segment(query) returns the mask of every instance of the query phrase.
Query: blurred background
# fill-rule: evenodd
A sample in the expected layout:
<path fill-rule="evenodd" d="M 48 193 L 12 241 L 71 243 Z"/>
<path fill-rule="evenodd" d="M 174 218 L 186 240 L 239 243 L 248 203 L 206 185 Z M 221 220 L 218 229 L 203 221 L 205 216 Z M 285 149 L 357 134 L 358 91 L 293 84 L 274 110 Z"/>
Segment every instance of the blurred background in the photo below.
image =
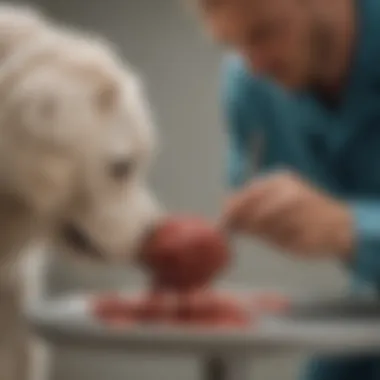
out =
<path fill-rule="evenodd" d="M 119 46 L 126 59 L 135 67 L 144 80 L 149 99 L 154 109 L 161 140 L 160 154 L 152 172 L 152 182 L 159 196 L 169 209 L 175 211 L 189 211 L 216 218 L 225 191 L 223 169 L 225 142 L 223 121 L 219 104 L 219 64 L 222 53 L 205 38 L 195 17 L 186 10 L 181 0 L 36 0 L 35 4 L 56 19 L 103 34 Z M 315 291 L 327 293 L 343 289 L 346 280 L 339 267 L 331 263 L 304 263 L 296 262 L 255 242 L 242 241 L 237 245 L 235 265 L 226 276 L 225 280 L 238 286 L 253 287 L 275 287 L 292 290 Z M 56 349 L 54 357 L 52 380 L 81 380 L 87 378 L 94 380 L 144 380 L 157 379 L 196 380 L 199 369 L 195 358 L 175 358 L 116 355 L 108 353 L 78 352 Z M 145 278 L 135 269 L 88 268 L 75 266 L 61 258 L 51 260 L 47 273 L 48 288 L 50 293 L 91 289 L 110 289 L 116 287 L 135 287 L 143 284 Z M 260 379 L 293 379 L 297 377 L 301 357 L 271 357 L 254 364 L 253 375 Z"/>

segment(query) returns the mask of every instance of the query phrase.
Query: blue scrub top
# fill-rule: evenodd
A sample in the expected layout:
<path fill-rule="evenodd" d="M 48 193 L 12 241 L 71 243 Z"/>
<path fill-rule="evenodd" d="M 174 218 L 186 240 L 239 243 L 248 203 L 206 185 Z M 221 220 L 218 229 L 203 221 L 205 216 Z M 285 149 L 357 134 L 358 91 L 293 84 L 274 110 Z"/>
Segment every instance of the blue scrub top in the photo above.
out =
<path fill-rule="evenodd" d="M 223 80 L 222 93 L 223 107 L 226 116 L 229 146 L 228 153 L 228 180 L 230 185 L 237 188 L 242 186 L 253 177 L 253 155 L 252 148 L 257 137 L 263 138 L 264 144 L 261 160 L 262 167 L 267 170 L 279 167 L 291 169 L 316 185 L 347 201 L 355 217 L 357 242 L 356 253 L 348 266 L 354 278 L 377 289 L 380 289 L 380 0 L 357 0 L 358 25 L 357 46 L 354 56 L 349 77 L 339 107 L 329 108 L 311 94 L 289 92 L 267 79 L 255 75 L 248 71 L 238 56 L 228 56 L 223 66 Z"/>

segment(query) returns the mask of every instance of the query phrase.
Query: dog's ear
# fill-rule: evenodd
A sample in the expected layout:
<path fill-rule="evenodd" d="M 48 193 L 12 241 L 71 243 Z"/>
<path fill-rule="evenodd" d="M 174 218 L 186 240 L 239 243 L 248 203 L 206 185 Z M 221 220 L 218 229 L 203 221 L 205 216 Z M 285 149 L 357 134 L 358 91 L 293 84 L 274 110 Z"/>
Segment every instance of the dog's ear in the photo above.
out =
<path fill-rule="evenodd" d="M 81 146 L 76 136 L 80 131 L 79 125 L 86 114 L 86 105 L 77 101 L 81 95 L 78 87 L 68 81 L 55 67 L 36 70 L 18 82 L 15 88 L 9 88 L 9 93 L 0 110 L 2 138 L 0 144 L 1 174 L 8 187 L 20 196 L 32 209 L 41 213 L 50 213 L 62 206 L 72 191 L 74 185 L 75 167 L 75 161 L 72 156 L 73 148 Z"/>
<path fill-rule="evenodd" d="M 82 137 L 89 138 L 94 134 L 95 125 L 108 124 L 104 121 L 114 114 L 120 98 L 120 85 L 106 77 L 97 76 L 89 77 L 81 71 L 66 70 L 52 67 L 54 68 L 43 68 L 23 82 L 18 92 L 19 99 L 18 112 L 22 118 L 22 126 L 34 136 L 51 144 L 64 145 L 75 143 Z"/>
<path fill-rule="evenodd" d="M 91 123 L 87 122 L 92 116 L 91 94 L 87 88 L 81 85 L 78 79 L 66 75 L 56 67 L 41 67 L 22 81 L 12 92 L 9 97 L 8 116 L 8 122 L 17 133 L 23 134 L 50 146 L 68 146 L 78 142 L 81 134 L 88 134 L 86 128 Z M 108 107 L 110 94 L 103 92 L 98 101 L 104 107 Z"/>

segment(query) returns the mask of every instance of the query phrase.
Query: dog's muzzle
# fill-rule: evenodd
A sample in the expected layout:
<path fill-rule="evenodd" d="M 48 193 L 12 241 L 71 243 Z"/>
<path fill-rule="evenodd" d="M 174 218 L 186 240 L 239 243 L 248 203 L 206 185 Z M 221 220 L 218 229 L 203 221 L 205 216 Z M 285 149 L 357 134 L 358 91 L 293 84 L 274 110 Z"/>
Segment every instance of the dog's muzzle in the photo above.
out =
<path fill-rule="evenodd" d="M 61 234 L 61 236 L 65 244 L 76 252 L 91 259 L 106 261 L 108 256 L 106 252 L 85 232 L 79 227 L 71 223 L 66 223 L 63 227 Z M 136 250 L 137 262 L 140 259 L 145 248 L 146 243 L 153 237 L 157 226 L 155 223 L 147 227 L 138 240 L 138 244 L 135 248 Z"/>

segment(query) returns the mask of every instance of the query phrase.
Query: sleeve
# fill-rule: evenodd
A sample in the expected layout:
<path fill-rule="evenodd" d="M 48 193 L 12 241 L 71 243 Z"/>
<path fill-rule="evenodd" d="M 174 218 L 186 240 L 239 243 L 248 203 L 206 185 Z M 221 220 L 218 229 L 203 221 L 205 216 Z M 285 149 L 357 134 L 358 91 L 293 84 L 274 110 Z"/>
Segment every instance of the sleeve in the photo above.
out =
<path fill-rule="evenodd" d="M 229 57 L 225 62 L 222 73 L 222 106 L 223 116 L 226 123 L 227 141 L 227 153 L 226 174 L 228 187 L 234 189 L 240 188 L 249 180 L 252 175 L 252 141 L 256 132 L 261 124 L 259 121 L 259 112 L 256 111 L 259 97 L 257 94 L 258 87 L 253 76 L 247 72 L 239 59 L 235 57 Z"/>
<path fill-rule="evenodd" d="M 248 151 L 246 135 L 244 129 L 244 116 L 235 103 L 227 99 L 224 105 L 224 110 L 227 127 L 227 183 L 230 188 L 237 188 L 242 187 L 249 177 L 248 168 Z"/>
<path fill-rule="evenodd" d="M 358 278 L 370 283 L 379 283 L 380 277 L 380 201 L 372 200 L 355 200 L 349 202 L 354 217 L 355 227 L 355 231 L 356 244 L 355 251 L 356 253 L 353 259 L 350 263 L 350 267 Z"/>

